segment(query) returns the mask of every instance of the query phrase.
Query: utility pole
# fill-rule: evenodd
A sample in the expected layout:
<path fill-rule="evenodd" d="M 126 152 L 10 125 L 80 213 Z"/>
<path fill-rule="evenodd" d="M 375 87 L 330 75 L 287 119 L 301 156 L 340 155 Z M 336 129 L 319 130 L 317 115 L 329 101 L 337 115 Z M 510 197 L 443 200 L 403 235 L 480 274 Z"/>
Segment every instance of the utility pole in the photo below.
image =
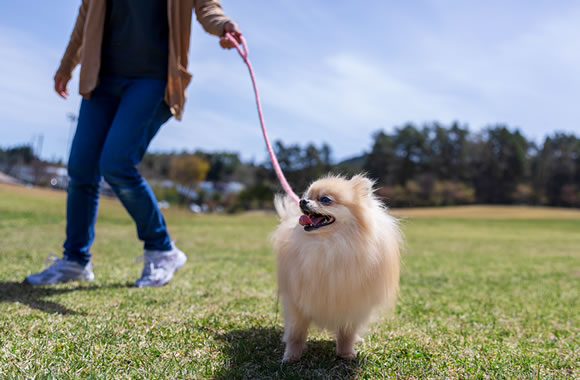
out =
<path fill-rule="evenodd" d="M 65 162 L 68 162 L 68 158 L 70 154 L 70 151 L 72 143 L 73 135 L 75 124 L 76 123 L 78 119 L 77 115 L 71 112 L 66 115 L 70 123 L 69 130 L 69 134 L 67 142 L 67 147 L 64 158 Z"/>
<path fill-rule="evenodd" d="M 36 155 L 38 159 L 41 159 L 43 144 L 44 136 L 45 135 L 42 134 L 38 135 L 38 139 L 36 151 Z"/>

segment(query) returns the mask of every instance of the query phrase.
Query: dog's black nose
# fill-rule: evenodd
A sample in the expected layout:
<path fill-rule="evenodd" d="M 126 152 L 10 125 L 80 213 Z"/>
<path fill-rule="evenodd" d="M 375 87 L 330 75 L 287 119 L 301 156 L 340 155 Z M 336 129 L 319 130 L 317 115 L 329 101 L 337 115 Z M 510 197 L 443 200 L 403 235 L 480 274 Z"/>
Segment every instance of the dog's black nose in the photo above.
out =
<path fill-rule="evenodd" d="M 308 200 L 302 199 L 301 199 L 299 203 L 300 209 L 304 212 L 308 212 L 309 208 L 309 204 Z"/>

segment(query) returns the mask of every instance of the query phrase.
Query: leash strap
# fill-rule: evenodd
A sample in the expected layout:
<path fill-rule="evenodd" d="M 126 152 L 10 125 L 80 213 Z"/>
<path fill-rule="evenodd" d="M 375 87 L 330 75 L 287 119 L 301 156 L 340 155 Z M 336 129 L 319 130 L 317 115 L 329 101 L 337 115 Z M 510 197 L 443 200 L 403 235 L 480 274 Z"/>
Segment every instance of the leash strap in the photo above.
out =
<path fill-rule="evenodd" d="M 253 69 L 249 59 L 249 51 L 244 37 L 240 36 L 242 44 L 241 48 L 236 40 L 230 33 L 226 33 L 225 37 L 233 43 L 239 54 L 248 67 L 253 86 L 258 113 L 262 131 L 269 155 L 273 165 L 276 174 L 285 192 L 298 204 L 299 202 L 299 198 L 293 191 L 291 187 L 288 183 L 281 169 L 275 154 L 270 143 L 266 130 L 260 99 Z"/>

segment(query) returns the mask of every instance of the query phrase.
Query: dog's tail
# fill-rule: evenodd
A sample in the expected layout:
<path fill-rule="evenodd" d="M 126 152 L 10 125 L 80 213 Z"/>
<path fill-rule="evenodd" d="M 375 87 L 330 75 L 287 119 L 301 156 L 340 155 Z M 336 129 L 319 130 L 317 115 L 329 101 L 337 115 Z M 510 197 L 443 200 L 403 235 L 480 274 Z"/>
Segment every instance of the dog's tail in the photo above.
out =
<path fill-rule="evenodd" d="M 284 220 L 300 213 L 299 209 L 293 200 L 289 196 L 285 195 L 278 194 L 275 196 L 274 203 L 275 209 L 280 218 Z"/>

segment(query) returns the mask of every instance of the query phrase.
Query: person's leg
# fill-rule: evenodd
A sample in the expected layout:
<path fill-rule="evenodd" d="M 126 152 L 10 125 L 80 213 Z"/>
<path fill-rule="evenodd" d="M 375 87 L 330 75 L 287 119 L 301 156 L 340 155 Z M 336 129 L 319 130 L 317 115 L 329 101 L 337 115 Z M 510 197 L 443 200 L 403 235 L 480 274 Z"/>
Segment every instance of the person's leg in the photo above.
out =
<path fill-rule="evenodd" d="M 80 110 L 77 128 L 72 145 L 68 164 L 69 182 L 67 200 L 66 239 L 64 243 L 63 259 L 54 256 L 52 265 L 40 272 L 31 274 L 25 278 L 25 282 L 34 285 L 54 284 L 74 280 L 92 281 L 94 277 L 90 261 L 91 255 L 89 250 L 94 238 L 94 225 L 96 220 L 99 194 L 99 184 L 101 177 L 99 170 L 99 163 L 101 152 L 118 105 L 119 99 L 115 94 L 115 87 L 119 88 L 118 83 L 112 80 L 104 80 L 95 90 L 90 99 L 83 99 Z"/>
<path fill-rule="evenodd" d="M 122 94 L 121 100 L 107 136 L 102 152 L 100 162 L 100 171 L 131 216 L 136 224 L 138 236 L 144 243 L 145 250 L 166 251 L 172 250 L 171 240 L 163 217 L 158 207 L 157 201 L 149 185 L 139 173 L 136 166 L 142 159 L 149 144 L 159 129 L 171 116 L 169 108 L 163 100 L 165 92 L 166 81 L 145 78 L 128 80 Z"/>
<path fill-rule="evenodd" d="M 94 239 L 94 226 L 96 221 L 99 195 L 99 183 L 101 179 L 99 164 L 101 153 L 120 100 L 116 93 L 120 84 L 111 79 L 102 81 L 93 93 L 90 99 L 83 99 L 80 110 L 77 128 L 72 145 L 68 165 L 69 183 L 67 201 L 67 211 L 66 240 L 64 244 L 64 258 L 85 265 L 91 260 L 90 247 Z"/>

